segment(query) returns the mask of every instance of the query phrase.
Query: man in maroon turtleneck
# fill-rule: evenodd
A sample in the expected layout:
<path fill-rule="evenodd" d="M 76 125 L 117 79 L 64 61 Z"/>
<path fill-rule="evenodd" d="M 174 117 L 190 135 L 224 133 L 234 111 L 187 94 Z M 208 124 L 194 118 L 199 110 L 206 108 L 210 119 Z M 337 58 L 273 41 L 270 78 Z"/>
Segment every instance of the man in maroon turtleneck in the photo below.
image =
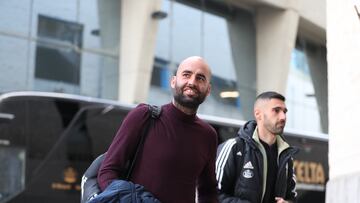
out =
<path fill-rule="evenodd" d="M 215 130 L 209 125 L 196 116 L 198 107 L 210 93 L 211 85 L 210 86 L 211 72 L 209 66 L 201 57 L 194 56 L 186 59 L 180 64 L 176 73 L 171 80 L 171 86 L 174 96 L 172 102 L 162 106 L 162 113 L 148 133 L 141 153 L 138 157 L 130 179 L 134 183 L 141 184 L 158 199 L 163 203 L 190 203 L 195 202 L 195 192 L 197 187 L 198 202 L 210 203 L 218 202 L 217 197 L 215 170 L 215 161 L 217 145 L 217 136 Z M 126 172 L 126 163 L 133 155 L 148 117 L 148 105 L 141 104 L 130 112 L 124 120 L 107 152 L 106 157 L 101 166 L 98 175 L 98 183 L 103 191 L 113 180 L 118 179 Z"/>

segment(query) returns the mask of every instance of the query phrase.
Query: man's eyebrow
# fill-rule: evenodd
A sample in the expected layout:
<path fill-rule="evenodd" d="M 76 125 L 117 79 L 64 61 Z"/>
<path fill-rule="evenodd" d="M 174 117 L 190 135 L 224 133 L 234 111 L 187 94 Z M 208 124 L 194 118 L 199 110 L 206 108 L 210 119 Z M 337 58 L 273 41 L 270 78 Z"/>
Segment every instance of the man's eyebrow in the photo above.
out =
<path fill-rule="evenodd" d="M 285 113 L 289 111 L 288 110 L 285 106 L 285 108 L 283 108 L 279 106 L 276 106 L 271 109 L 280 109 L 284 111 Z"/>
<path fill-rule="evenodd" d="M 192 73 L 192 71 L 188 70 L 184 70 L 180 73 Z"/>
<path fill-rule="evenodd" d="M 201 73 L 199 73 L 196 75 L 206 78 L 206 75 Z"/>

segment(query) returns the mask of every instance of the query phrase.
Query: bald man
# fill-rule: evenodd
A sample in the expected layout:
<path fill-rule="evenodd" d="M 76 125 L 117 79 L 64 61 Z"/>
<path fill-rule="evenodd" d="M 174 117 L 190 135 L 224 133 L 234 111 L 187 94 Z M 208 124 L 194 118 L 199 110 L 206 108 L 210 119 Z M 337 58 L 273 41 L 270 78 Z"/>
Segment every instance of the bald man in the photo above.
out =
<path fill-rule="evenodd" d="M 292 157 L 299 150 L 289 146 L 284 139 L 282 135 L 286 122 L 286 117 L 287 109 L 285 103 L 285 97 L 278 93 L 269 91 L 271 92 L 265 92 L 257 96 L 254 106 L 254 114 L 255 120 L 249 121 L 239 130 L 238 137 L 229 140 L 219 146 L 218 151 L 218 156 L 216 162 L 216 176 L 218 183 L 219 197 L 219 201 L 223 203 L 229 202 L 236 203 L 285 203 L 294 202 L 296 198 L 296 193 L 295 189 L 296 183 Z"/>
<path fill-rule="evenodd" d="M 198 107 L 210 93 L 211 70 L 202 57 L 194 56 L 186 59 L 180 64 L 175 75 L 171 79 L 170 83 L 173 94 L 172 102 L 162 106 L 161 114 L 149 131 L 141 153 L 138 157 L 130 180 L 135 183 L 143 185 L 146 190 L 150 192 L 163 203 L 191 203 L 196 201 L 195 196 L 196 188 L 198 196 L 197 202 L 211 203 L 218 202 L 217 195 L 215 172 L 215 162 L 217 146 L 217 134 L 213 128 L 196 116 Z M 149 115 L 147 106 L 141 103 L 127 115 L 108 150 L 105 159 L 100 168 L 98 175 L 98 183 L 103 191 L 113 180 L 118 179 L 126 172 L 126 163 L 134 154 L 140 135 Z"/>

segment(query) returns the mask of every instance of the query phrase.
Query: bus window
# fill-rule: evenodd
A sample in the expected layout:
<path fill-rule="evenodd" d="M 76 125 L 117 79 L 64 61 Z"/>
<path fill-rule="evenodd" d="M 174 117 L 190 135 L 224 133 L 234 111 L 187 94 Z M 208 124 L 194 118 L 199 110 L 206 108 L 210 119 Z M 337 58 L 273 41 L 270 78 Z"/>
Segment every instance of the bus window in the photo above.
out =
<path fill-rule="evenodd" d="M 25 147 L 26 143 L 25 136 L 25 113 L 26 115 L 25 106 L 25 102 L 20 100 L 6 101 L 7 100 L 0 102 L 0 111 L 2 118 L 0 124 L 0 137 L 1 143 L 11 146 L 18 146 Z"/>
<path fill-rule="evenodd" d="M 100 154 L 106 151 L 110 145 L 113 139 L 123 120 L 127 114 L 129 110 L 123 110 L 115 107 L 109 111 L 94 116 L 96 112 L 89 112 L 86 119 L 86 124 L 88 132 L 88 136 L 91 138 L 92 144 L 92 148 L 94 153 L 94 157 L 96 157 Z"/>
<path fill-rule="evenodd" d="M 3 147 L 0 146 L 0 172 L 1 170 L 0 177 L 0 202 L 4 202 L 8 199 L 17 194 L 25 188 L 25 150 L 21 148 L 17 148 Z"/>
<path fill-rule="evenodd" d="M 0 202 L 6 202 L 7 200 L 21 192 L 25 187 L 25 147 L 24 124 L 24 116 L 19 116 L 25 113 L 23 106 L 24 103 L 20 101 L 8 102 L 10 103 L 4 102 L 0 103 L 0 111 L 1 115 L 0 124 Z"/>
<path fill-rule="evenodd" d="M 51 99 L 42 99 L 32 98 L 28 99 L 26 107 L 26 129 L 28 157 L 33 160 L 42 160 L 49 152 L 57 141 L 59 136 L 66 126 L 64 124 L 63 116 L 68 116 L 61 114 L 61 110 L 55 101 Z"/>
<path fill-rule="evenodd" d="M 85 110 L 83 114 L 72 128 L 69 130 L 64 147 L 68 148 L 67 149 L 67 155 L 69 160 L 74 161 L 91 161 L 100 154 L 105 152 L 105 151 L 109 146 L 127 112 L 122 110 L 111 107 L 109 108 L 105 106 L 96 107 L 96 106 L 88 106 L 90 107 L 94 107 L 96 108 L 90 108 Z"/>
<path fill-rule="evenodd" d="M 0 124 L 3 123 L 8 123 L 12 120 L 13 120 L 15 116 L 13 114 L 3 113 L 0 112 Z"/>
<path fill-rule="evenodd" d="M 238 128 L 229 126 L 221 125 L 212 124 L 212 125 L 217 132 L 218 134 L 218 144 L 220 144 L 228 139 L 233 138 L 237 136 Z"/>

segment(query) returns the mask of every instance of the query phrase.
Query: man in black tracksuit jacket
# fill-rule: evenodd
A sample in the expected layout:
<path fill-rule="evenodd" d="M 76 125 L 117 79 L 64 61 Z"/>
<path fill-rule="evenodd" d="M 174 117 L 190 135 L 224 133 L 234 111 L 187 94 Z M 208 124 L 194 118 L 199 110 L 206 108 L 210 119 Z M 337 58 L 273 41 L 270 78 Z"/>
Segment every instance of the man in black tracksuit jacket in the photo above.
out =
<path fill-rule="evenodd" d="M 295 202 L 296 194 L 295 188 L 296 184 L 296 180 L 293 168 L 293 163 L 292 156 L 299 150 L 289 146 L 281 135 L 286 121 L 286 115 L 287 110 L 284 103 L 285 99 L 283 96 L 275 92 L 265 92 L 257 97 L 254 107 L 254 113 L 256 120 L 247 122 L 240 130 L 237 137 L 228 140 L 219 146 L 218 151 L 216 165 L 216 177 L 218 182 L 219 202 L 225 203 L 280 203 Z"/>

